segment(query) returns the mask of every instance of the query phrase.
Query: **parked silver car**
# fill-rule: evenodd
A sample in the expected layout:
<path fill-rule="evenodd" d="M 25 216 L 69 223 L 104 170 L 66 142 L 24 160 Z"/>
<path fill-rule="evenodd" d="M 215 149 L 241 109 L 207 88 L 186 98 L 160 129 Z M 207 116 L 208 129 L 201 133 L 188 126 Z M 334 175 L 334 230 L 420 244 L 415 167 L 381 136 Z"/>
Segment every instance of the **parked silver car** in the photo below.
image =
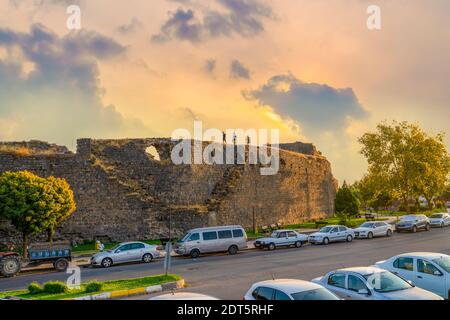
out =
<path fill-rule="evenodd" d="M 174 250 L 177 254 L 184 255 L 189 255 L 193 258 L 198 258 L 201 254 L 206 253 L 227 252 L 231 255 L 237 254 L 239 250 L 243 250 L 247 248 L 247 236 L 245 230 L 240 226 L 224 226 L 220 227 L 199 228 L 191 230 L 175 245 Z"/>
<path fill-rule="evenodd" d="M 257 239 L 254 243 L 255 247 L 262 249 L 268 248 L 270 250 L 274 250 L 278 247 L 288 246 L 294 246 L 298 248 L 302 247 L 304 244 L 308 242 L 308 236 L 304 235 L 292 230 L 277 230 L 272 233 L 270 237 L 263 238 Z"/>
<path fill-rule="evenodd" d="M 437 213 L 430 216 L 429 219 L 432 228 L 433 227 L 438 227 L 443 228 L 447 226 L 450 226 L 450 214 L 446 213 Z"/>
<path fill-rule="evenodd" d="M 139 242 L 128 242 L 126 243 L 122 243 L 109 250 L 95 254 L 90 261 L 92 266 L 100 266 L 105 268 L 109 268 L 114 264 L 118 264 L 132 262 L 137 262 L 150 263 L 154 258 L 158 258 L 160 256 L 160 252 L 157 250 L 157 246 L 151 245 L 145 243 Z"/>
<path fill-rule="evenodd" d="M 358 267 L 352 268 L 340 269 L 329 273 L 322 277 L 312 280 L 312 282 L 320 284 L 340 297 L 347 300 L 443 300 L 441 297 L 429 291 L 422 289 L 416 287 L 409 282 L 389 271 L 374 267 Z"/>
<path fill-rule="evenodd" d="M 355 237 L 355 234 L 353 230 L 344 226 L 328 226 L 324 227 L 317 232 L 310 235 L 308 241 L 313 244 L 322 244 L 327 245 L 331 242 L 343 241 L 352 242 Z"/>
<path fill-rule="evenodd" d="M 264 281 L 253 284 L 244 297 L 244 300 L 250 301 L 257 300 L 261 301 L 274 300 L 340 300 L 337 296 L 321 285 L 314 283 L 301 280 L 289 279 L 278 279 L 274 280 Z"/>

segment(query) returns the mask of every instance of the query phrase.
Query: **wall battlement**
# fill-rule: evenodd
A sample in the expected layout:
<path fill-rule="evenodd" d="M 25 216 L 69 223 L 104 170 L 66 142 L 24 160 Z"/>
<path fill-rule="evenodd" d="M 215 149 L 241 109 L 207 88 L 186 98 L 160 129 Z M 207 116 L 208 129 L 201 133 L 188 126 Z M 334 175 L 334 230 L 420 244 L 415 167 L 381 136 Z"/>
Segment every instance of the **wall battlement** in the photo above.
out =
<path fill-rule="evenodd" d="M 23 155 L 12 152 L 3 152 L 1 146 L 7 143 L 0 143 L 0 172 L 28 170 L 44 177 L 51 176 L 64 177 L 74 190 L 78 210 L 57 232 L 57 239 L 80 240 L 90 240 L 97 238 L 119 241 L 137 239 L 145 240 L 168 236 L 168 221 L 171 214 L 174 232 L 179 235 L 191 228 L 215 225 L 240 224 L 249 229 L 255 224 L 261 226 L 275 223 L 292 224 L 315 218 L 322 218 L 334 214 L 334 198 L 338 184 L 332 175 L 330 163 L 311 145 L 297 143 L 280 145 L 280 169 L 278 174 L 273 176 L 260 176 L 260 165 L 185 165 L 175 166 L 170 160 L 171 152 L 176 143 L 167 138 L 107 140 L 78 139 L 76 153 L 72 153 L 66 148 L 41 142 L 16 143 L 16 146 L 40 146 L 40 152 Z M 18 234 L 8 226 L 0 223 L 0 244 L 17 242 Z M 159 161 L 146 151 L 151 147 L 157 150 Z"/>

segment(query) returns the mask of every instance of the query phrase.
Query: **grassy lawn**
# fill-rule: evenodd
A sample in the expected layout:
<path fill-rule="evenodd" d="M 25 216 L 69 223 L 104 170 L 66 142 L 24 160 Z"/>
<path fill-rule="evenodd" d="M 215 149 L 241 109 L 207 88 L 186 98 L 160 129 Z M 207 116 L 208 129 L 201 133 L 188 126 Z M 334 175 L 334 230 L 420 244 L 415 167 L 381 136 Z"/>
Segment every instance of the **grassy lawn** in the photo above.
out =
<path fill-rule="evenodd" d="M 181 280 L 181 277 L 177 275 L 159 275 L 155 276 L 152 276 L 141 278 L 130 279 L 102 282 L 103 286 L 101 291 L 92 293 L 85 293 L 86 284 L 82 284 L 80 289 L 76 290 L 72 290 L 66 293 L 60 294 L 51 294 L 43 293 L 32 295 L 27 289 L 18 291 L 0 292 L 0 299 L 5 297 L 14 296 L 26 299 L 35 300 L 59 300 L 68 299 L 106 292 L 109 292 L 119 290 L 127 290 L 151 286 Z"/>

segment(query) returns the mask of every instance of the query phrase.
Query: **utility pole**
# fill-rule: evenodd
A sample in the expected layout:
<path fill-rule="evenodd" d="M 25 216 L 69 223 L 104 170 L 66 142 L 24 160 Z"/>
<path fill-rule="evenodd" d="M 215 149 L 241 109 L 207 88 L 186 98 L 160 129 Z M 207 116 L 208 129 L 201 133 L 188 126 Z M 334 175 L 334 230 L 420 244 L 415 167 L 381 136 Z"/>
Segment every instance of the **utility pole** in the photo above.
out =
<path fill-rule="evenodd" d="M 258 230 L 258 227 L 256 221 L 256 212 L 255 207 L 257 204 L 257 182 L 255 178 L 254 181 L 254 189 L 255 187 L 254 194 L 255 194 L 253 208 L 252 216 L 253 224 L 253 230 L 254 234 L 257 234 Z"/>

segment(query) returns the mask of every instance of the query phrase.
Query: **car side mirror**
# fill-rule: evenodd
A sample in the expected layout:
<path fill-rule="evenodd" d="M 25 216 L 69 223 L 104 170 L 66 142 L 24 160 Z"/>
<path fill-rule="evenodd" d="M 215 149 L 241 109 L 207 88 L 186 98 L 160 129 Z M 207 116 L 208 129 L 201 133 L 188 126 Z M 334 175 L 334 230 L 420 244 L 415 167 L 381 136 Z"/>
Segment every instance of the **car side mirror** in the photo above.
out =
<path fill-rule="evenodd" d="M 358 292 L 358 294 L 363 295 L 369 295 L 370 293 L 371 292 L 367 289 L 360 289 Z"/>
<path fill-rule="evenodd" d="M 120 253 L 121 251 L 122 250 L 118 249 L 114 252 L 116 253 Z"/>
<path fill-rule="evenodd" d="M 442 276 L 441 272 L 437 271 L 435 271 L 434 274 L 436 276 Z"/>

